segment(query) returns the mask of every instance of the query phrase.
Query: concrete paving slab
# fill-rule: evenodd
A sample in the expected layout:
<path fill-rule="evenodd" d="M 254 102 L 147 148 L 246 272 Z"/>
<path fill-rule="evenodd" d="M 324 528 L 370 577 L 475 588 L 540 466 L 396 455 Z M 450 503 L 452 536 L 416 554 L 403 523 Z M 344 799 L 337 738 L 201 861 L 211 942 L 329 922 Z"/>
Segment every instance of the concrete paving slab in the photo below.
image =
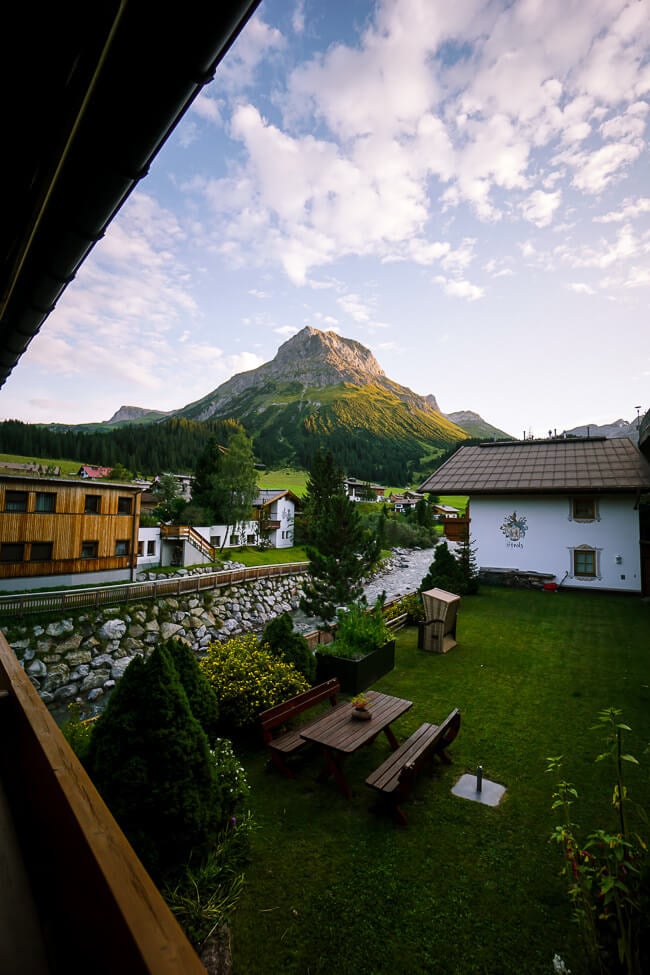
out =
<path fill-rule="evenodd" d="M 506 791 L 506 787 L 486 779 L 482 778 L 480 791 L 477 790 L 477 776 L 470 774 L 463 774 L 451 791 L 455 795 L 474 801 L 491 806 L 497 806 Z"/>

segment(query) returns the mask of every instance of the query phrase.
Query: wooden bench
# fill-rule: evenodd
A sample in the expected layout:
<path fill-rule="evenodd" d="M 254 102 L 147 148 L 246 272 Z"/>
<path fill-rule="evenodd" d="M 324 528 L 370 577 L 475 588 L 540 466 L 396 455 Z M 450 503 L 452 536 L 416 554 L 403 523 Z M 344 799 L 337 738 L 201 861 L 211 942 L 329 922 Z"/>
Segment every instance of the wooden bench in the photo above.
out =
<path fill-rule="evenodd" d="M 381 797 L 389 806 L 396 821 L 402 825 L 407 825 L 407 818 L 400 806 L 413 791 L 417 775 L 425 765 L 432 765 L 435 757 L 448 764 L 452 762 L 446 750 L 458 734 L 461 717 L 458 709 L 454 709 L 440 725 L 424 723 L 366 779 L 366 784 L 379 792 Z"/>
<path fill-rule="evenodd" d="M 291 778 L 295 777 L 293 772 L 286 763 L 286 758 L 300 749 L 308 743 L 300 736 L 299 729 L 288 727 L 289 722 L 316 705 L 328 699 L 332 707 L 336 706 L 340 685 L 338 679 L 332 678 L 290 699 L 260 713 L 259 719 L 265 744 L 269 748 L 271 761 L 284 775 Z"/>

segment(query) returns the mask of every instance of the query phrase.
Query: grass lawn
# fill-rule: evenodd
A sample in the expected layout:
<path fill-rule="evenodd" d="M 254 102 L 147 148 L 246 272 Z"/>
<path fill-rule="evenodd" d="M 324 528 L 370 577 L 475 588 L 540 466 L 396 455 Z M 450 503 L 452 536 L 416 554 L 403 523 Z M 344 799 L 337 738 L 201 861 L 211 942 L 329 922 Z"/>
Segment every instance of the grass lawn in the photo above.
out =
<path fill-rule="evenodd" d="M 413 700 L 414 705 L 393 727 L 401 741 L 424 720 L 439 722 L 457 705 L 463 722 L 451 750 L 454 765 L 437 767 L 434 781 L 424 776 L 406 810 L 410 824 L 405 830 L 371 811 L 374 793 L 364 785 L 365 776 L 385 758 L 388 746 L 383 735 L 346 762 L 346 774 L 355 794 L 347 802 L 332 785 L 315 782 L 321 759 L 314 751 L 298 761 L 295 781 L 270 770 L 261 749 L 251 744 L 238 746 L 252 786 L 254 829 L 246 887 L 233 921 L 234 975 L 361 973 L 365 975 L 550 975 L 554 953 L 559 952 L 574 975 L 587 972 L 560 873 L 560 851 L 547 840 L 559 816 L 550 810 L 555 779 L 545 772 L 547 756 L 565 755 L 564 772 L 581 793 L 573 817 L 587 829 L 615 827 L 610 800 L 614 779 L 607 762 L 592 761 L 602 751 L 600 734 L 591 729 L 600 709 L 617 706 L 632 729 L 625 747 L 642 761 L 641 767 L 625 766 L 630 796 L 650 808 L 649 758 L 641 755 L 650 738 L 650 605 L 637 597 L 564 591 L 556 594 L 484 587 L 479 595 L 462 599 L 458 625 L 459 645 L 444 657 L 418 652 L 415 628 L 398 633 L 396 669 L 376 685 L 380 690 Z M 486 778 L 508 787 L 504 799 L 495 809 L 451 795 L 450 790 L 462 773 L 473 772 L 480 763 Z"/>
<path fill-rule="evenodd" d="M 273 565 L 297 562 L 310 562 L 303 547 L 299 546 L 294 546 L 289 548 L 279 549 L 268 549 L 261 551 L 255 548 L 242 548 L 224 549 L 222 554 L 223 558 L 239 562 L 248 567 L 253 567 L 261 565 Z"/>
<path fill-rule="evenodd" d="M 76 476 L 81 464 L 79 461 L 60 459 L 46 459 L 21 455 L 16 455 L 0 453 L 0 471 L 5 463 L 18 463 L 22 464 L 35 463 L 47 466 L 59 467 L 62 476 Z M 12 474 L 19 474 L 15 470 Z"/>

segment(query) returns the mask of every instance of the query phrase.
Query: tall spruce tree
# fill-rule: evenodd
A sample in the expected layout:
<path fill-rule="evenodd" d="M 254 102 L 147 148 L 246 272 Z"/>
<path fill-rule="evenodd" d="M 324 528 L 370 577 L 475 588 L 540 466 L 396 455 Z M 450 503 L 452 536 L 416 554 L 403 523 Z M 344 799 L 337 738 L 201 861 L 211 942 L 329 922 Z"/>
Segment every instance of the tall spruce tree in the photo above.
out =
<path fill-rule="evenodd" d="M 234 531 L 237 526 L 251 519 L 254 501 L 257 494 L 257 477 L 252 442 L 241 425 L 232 421 L 226 445 L 220 444 L 216 438 L 212 439 L 196 464 L 192 503 L 207 509 L 214 524 L 226 525 L 221 548 L 225 546 L 230 531 Z"/>
<path fill-rule="evenodd" d="M 87 767 L 96 786 L 147 869 L 157 883 L 178 875 L 192 856 L 200 858 L 207 853 L 221 824 L 222 812 L 206 735 L 191 710 L 189 702 L 169 653 L 163 645 L 155 649 L 147 662 L 138 656 L 131 662 L 94 729 L 87 759 Z"/>
<path fill-rule="evenodd" d="M 351 603 L 363 594 L 362 580 L 378 557 L 379 545 L 375 534 L 363 526 L 358 510 L 344 492 L 342 478 L 330 455 L 318 455 L 314 462 L 307 489 L 306 506 L 309 516 L 309 530 L 311 544 L 306 547 L 310 562 L 310 573 L 300 605 L 307 613 L 317 616 L 328 626 L 334 619 L 337 607 Z"/>
<path fill-rule="evenodd" d="M 333 495 L 343 492 L 343 471 L 335 462 L 331 452 L 324 453 L 320 451 L 313 457 L 307 481 L 301 520 L 303 541 L 308 543 L 313 542 L 318 529 L 319 522 L 324 516 L 329 502 Z"/>

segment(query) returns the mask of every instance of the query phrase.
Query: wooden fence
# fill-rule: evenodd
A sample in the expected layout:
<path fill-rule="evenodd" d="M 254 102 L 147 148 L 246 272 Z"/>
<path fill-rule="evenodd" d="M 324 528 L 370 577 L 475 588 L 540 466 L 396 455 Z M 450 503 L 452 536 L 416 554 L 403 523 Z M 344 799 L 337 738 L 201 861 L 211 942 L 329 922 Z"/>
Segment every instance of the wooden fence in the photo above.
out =
<path fill-rule="evenodd" d="M 75 590 L 38 592 L 15 594 L 0 597 L 0 619 L 28 613 L 44 613 L 129 602 L 173 596 L 255 581 L 264 578 L 273 578 L 303 574 L 308 571 L 309 563 L 299 562 L 237 569 L 226 571 L 160 579 L 153 581 Z"/>

